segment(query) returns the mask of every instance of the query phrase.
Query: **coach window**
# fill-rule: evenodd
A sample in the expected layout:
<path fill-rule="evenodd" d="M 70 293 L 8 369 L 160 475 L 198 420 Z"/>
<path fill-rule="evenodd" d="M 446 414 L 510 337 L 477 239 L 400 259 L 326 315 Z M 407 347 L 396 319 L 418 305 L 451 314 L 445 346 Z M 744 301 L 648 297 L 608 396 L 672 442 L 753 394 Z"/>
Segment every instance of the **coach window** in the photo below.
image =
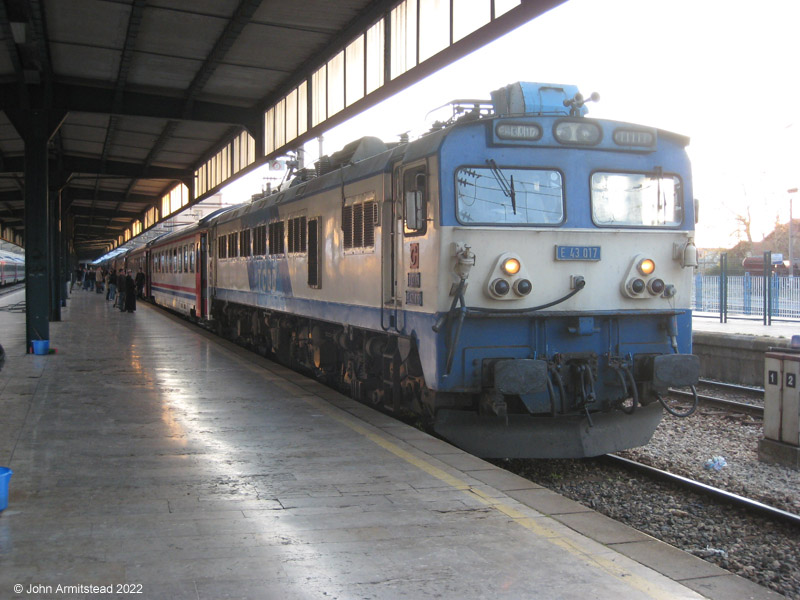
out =
<path fill-rule="evenodd" d="M 405 171 L 403 178 L 404 224 L 404 232 L 406 236 L 424 235 L 427 227 L 427 196 L 428 190 L 426 170 L 425 165 Z"/>
<path fill-rule="evenodd" d="M 189 269 L 191 273 L 195 273 L 195 245 L 191 244 L 189 247 Z"/>

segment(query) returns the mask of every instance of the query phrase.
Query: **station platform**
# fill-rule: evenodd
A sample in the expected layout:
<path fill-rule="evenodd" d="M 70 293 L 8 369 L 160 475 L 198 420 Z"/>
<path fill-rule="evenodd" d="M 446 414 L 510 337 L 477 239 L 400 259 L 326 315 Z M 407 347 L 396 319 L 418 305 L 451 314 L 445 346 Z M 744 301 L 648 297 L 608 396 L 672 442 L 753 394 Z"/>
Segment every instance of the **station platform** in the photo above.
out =
<path fill-rule="evenodd" d="M 762 319 L 728 318 L 727 322 L 720 322 L 719 316 L 710 313 L 702 314 L 695 313 L 692 322 L 693 331 L 698 332 L 718 333 L 722 334 L 755 336 L 791 340 L 793 335 L 800 335 L 800 322 L 774 320 L 771 325 L 765 325 Z"/>
<path fill-rule="evenodd" d="M 788 321 L 773 321 L 771 325 L 764 325 L 762 320 L 737 318 L 729 318 L 727 322 L 720 322 L 718 315 L 695 314 L 692 321 L 693 335 L 693 353 L 700 357 L 700 369 L 701 377 L 714 380 L 754 387 L 764 387 L 764 353 L 777 348 L 790 347 L 793 335 L 800 335 L 800 323 Z"/>
<path fill-rule="evenodd" d="M 9 506 L 0 516 L 0 598 L 71 598 L 122 597 L 186 599 L 510 598 L 565 599 L 720 599 L 780 598 L 777 594 L 616 522 L 525 479 L 516 476 L 141 302 L 136 313 L 120 313 L 98 293 L 75 291 L 62 313 L 62 321 L 50 324 L 52 355 L 28 355 L 24 346 L 24 312 L 0 309 L 0 340 L 8 355 L 0 377 L 0 464 L 13 468 Z M 21 292 L 0 299 L 5 307 L 24 298 Z"/>

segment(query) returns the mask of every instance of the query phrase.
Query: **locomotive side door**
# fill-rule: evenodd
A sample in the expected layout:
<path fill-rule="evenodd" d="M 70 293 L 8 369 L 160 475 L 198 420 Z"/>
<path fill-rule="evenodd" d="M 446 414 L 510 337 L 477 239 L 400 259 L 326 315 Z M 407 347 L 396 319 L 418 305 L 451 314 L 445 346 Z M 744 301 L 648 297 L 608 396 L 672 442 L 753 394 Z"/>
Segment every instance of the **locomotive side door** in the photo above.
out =
<path fill-rule="evenodd" d="M 388 183 L 389 188 L 388 193 L 384 193 L 384 201 L 381 216 L 382 246 L 381 250 L 382 260 L 382 290 L 381 325 L 385 331 L 398 329 L 398 315 L 401 304 L 398 294 L 397 276 L 401 271 L 401 266 L 397 264 L 398 259 L 402 260 L 402 237 L 399 233 L 402 229 L 402 169 L 398 166 L 393 169 L 392 178 Z"/>
<path fill-rule="evenodd" d="M 382 325 L 385 330 L 392 329 L 399 330 L 403 328 L 397 319 L 402 312 L 400 308 L 405 304 L 422 306 L 422 293 L 419 289 L 420 285 L 419 271 L 420 267 L 420 244 L 414 242 L 413 238 L 426 235 L 427 229 L 428 166 L 426 160 L 405 166 L 398 166 L 394 169 L 392 181 L 393 201 L 386 201 L 384 205 L 383 238 L 383 298 Z M 410 263 L 405 266 L 405 245 L 407 241 L 409 247 L 408 258 Z"/>

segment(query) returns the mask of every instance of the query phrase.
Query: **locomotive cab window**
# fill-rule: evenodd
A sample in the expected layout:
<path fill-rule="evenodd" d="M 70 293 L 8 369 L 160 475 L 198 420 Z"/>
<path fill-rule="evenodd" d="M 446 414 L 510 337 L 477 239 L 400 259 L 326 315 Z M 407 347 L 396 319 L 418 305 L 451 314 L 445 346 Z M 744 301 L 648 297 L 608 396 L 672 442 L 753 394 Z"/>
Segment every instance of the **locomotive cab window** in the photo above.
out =
<path fill-rule="evenodd" d="M 592 174 L 591 183 L 592 218 L 597 226 L 648 227 L 675 227 L 680 225 L 683 219 L 682 188 L 680 179 L 676 176 L 663 174 L 659 172 L 647 174 L 641 173 L 621 173 L 600 172 Z"/>
<path fill-rule="evenodd" d="M 406 236 L 424 235 L 427 228 L 427 194 L 428 190 L 426 170 L 425 165 L 417 168 L 409 169 L 403 174 L 404 232 Z"/>
<path fill-rule="evenodd" d="M 457 216 L 460 223 L 467 224 L 516 225 L 557 225 L 564 221 L 564 188 L 562 174 L 555 170 L 500 167 L 491 159 L 486 167 L 464 167 L 456 171 L 456 186 Z"/>

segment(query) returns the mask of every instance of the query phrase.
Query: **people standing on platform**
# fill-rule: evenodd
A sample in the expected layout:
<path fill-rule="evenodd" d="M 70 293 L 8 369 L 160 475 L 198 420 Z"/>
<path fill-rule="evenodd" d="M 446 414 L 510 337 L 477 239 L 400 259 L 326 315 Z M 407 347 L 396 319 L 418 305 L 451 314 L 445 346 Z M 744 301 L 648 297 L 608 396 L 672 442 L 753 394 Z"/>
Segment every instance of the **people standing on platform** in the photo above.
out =
<path fill-rule="evenodd" d="M 136 288 L 137 292 L 137 297 L 144 300 L 143 292 L 146 278 L 144 273 L 142 269 L 140 268 L 137 273 L 135 279 Z"/>
<path fill-rule="evenodd" d="M 86 291 L 89 289 L 90 282 L 89 277 L 89 269 L 83 266 L 81 267 L 82 275 L 82 289 Z"/>
<path fill-rule="evenodd" d="M 115 301 L 116 296 L 117 278 L 117 272 L 112 268 L 108 270 L 106 278 L 107 286 L 106 301 Z"/>
<path fill-rule="evenodd" d="M 96 291 L 98 294 L 103 292 L 104 282 L 104 273 L 102 267 L 98 266 L 95 271 Z"/>
<path fill-rule="evenodd" d="M 126 286 L 126 280 L 125 273 L 124 269 L 119 269 L 117 275 L 117 299 L 114 306 L 120 309 L 120 311 L 125 311 Z"/>
<path fill-rule="evenodd" d="M 79 264 L 73 271 L 73 276 L 70 287 L 70 294 L 72 293 L 74 285 L 77 281 L 79 288 L 79 290 L 82 285 L 82 270 Z"/>
<path fill-rule="evenodd" d="M 136 311 L 136 284 L 132 275 L 132 271 L 129 269 L 127 273 L 126 280 L 125 311 L 131 313 Z"/>

